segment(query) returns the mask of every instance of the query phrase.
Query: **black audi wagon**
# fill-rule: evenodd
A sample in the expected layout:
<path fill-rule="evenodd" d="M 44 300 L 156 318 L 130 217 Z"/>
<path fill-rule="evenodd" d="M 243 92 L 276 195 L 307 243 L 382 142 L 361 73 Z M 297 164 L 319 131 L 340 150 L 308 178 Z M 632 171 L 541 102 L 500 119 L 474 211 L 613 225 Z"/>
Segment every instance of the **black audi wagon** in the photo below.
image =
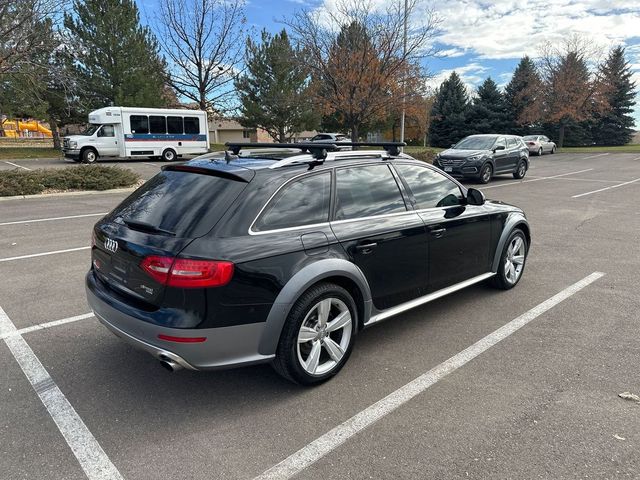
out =
<path fill-rule="evenodd" d="M 487 200 L 479 190 L 466 188 L 444 172 L 400 152 L 398 143 L 375 144 L 380 150 L 339 151 L 335 144 L 302 144 L 230 144 L 227 152 L 206 155 L 182 164 L 168 164 L 93 227 L 92 264 L 86 278 L 87 298 L 98 320 L 119 337 L 153 355 L 168 369 L 206 370 L 269 362 L 286 378 L 305 385 L 321 382 L 336 374 L 347 361 L 359 331 L 365 327 L 484 280 L 504 290 L 514 287 L 522 276 L 531 242 L 530 227 L 521 208 Z"/>

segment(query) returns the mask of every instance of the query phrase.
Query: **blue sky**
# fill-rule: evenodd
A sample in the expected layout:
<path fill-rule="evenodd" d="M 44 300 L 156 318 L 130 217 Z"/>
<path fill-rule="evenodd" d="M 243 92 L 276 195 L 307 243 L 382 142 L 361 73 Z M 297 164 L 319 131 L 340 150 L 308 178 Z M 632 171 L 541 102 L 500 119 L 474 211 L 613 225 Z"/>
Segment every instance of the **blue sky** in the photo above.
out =
<path fill-rule="evenodd" d="M 425 66 L 432 75 L 430 86 L 436 86 L 455 69 L 472 92 L 489 75 L 502 87 L 508 82 L 517 63 L 524 53 L 536 58 L 541 44 L 547 41 L 557 42 L 574 33 L 585 35 L 604 48 L 623 43 L 627 49 L 627 58 L 632 66 L 638 91 L 640 91 L 640 0 L 419 0 L 411 22 L 420 22 L 427 10 L 432 9 L 441 20 L 439 31 L 435 39 L 436 45 L 446 57 L 426 59 Z M 280 21 L 301 8 L 331 9 L 338 0 L 248 0 L 246 6 L 247 23 L 258 31 L 264 28 L 273 33 L 285 27 Z M 148 19 L 158 0 L 138 0 L 142 15 Z M 373 8 L 384 8 L 386 0 L 369 0 Z M 635 111 L 636 127 L 640 129 L 640 104 Z"/>

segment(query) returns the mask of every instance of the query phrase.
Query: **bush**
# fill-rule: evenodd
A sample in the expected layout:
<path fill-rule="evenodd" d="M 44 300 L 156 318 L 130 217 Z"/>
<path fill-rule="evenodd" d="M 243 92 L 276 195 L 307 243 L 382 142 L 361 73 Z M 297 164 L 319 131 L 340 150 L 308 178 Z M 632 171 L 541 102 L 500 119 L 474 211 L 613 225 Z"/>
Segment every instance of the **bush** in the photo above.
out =
<path fill-rule="evenodd" d="M 5 171 L 0 174 L 0 196 L 28 195 L 41 193 L 48 190 L 62 191 L 75 190 L 104 190 L 116 188 L 131 187 L 140 180 L 138 174 L 128 169 L 95 165 L 81 165 L 81 166 L 56 169 L 41 169 L 30 171 L 19 170 Z"/>
<path fill-rule="evenodd" d="M 440 149 L 435 149 L 427 147 L 405 147 L 404 152 L 416 159 L 423 161 L 427 163 L 433 163 L 435 156 Z"/>

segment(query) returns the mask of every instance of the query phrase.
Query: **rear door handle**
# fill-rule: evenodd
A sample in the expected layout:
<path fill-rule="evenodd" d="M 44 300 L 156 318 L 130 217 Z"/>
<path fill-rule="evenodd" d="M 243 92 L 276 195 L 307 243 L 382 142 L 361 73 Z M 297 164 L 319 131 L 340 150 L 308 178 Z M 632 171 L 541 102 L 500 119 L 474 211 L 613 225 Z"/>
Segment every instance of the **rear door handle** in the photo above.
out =
<path fill-rule="evenodd" d="M 442 227 L 442 228 L 431 229 L 430 232 L 431 234 L 437 238 L 438 238 L 442 237 L 445 233 L 446 232 L 446 228 Z"/>
<path fill-rule="evenodd" d="M 364 253 L 370 253 L 376 246 L 377 248 L 377 243 L 375 242 L 371 242 L 373 243 L 361 244 L 360 244 L 355 247 L 357 251 Z"/>

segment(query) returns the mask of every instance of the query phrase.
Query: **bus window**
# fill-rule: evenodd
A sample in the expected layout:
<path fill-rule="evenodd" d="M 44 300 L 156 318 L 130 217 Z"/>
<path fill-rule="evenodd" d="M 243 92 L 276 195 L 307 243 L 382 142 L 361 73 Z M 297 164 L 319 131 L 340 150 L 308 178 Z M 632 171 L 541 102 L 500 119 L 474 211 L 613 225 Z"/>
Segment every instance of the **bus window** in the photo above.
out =
<path fill-rule="evenodd" d="M 188 134 L 199 134 L 200 132 L 199 118 L 197 117 L 184 117 L 184 125 L 185 133 Z"/>
<path fill-rule="evenodd" d="M 168 116 L 167 119 L 167 129 L 169 134 L 183 134 L 183 121 L 182 117 Z"/>
<path fill-rule="evenodd" d="M 163 116 L 150 116 L 149 119 L 150 129 L 150 133 L 155 134 L 167 134 L 166 127 L 166 118 Z"/>
<path fill-rule="evenodd" d="M 149 134 L 149 126 L 148 117 L 146 116 L 133 115 L 130 117 L 131 133 L 134 134 Z"/>

